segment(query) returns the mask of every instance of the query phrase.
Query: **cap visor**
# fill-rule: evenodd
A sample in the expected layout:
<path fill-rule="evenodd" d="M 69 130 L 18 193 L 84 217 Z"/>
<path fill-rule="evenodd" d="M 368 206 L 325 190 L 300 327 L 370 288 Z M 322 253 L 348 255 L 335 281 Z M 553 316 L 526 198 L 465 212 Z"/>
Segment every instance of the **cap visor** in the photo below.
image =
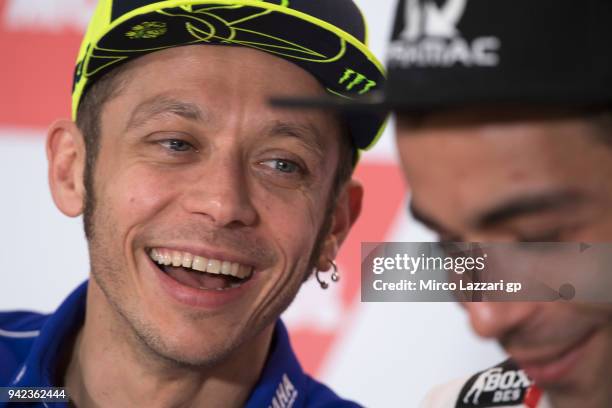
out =
<path fill-rule="evenodd" d="M 383 92 L 369 94 L 361 98 L 351 99 L 339 96 L 329 95 L 317 98 L 279 97 L 274 97 L 270 99 L 270 104 L 275 107 L 294 109 L 332 109 L 336 111 L 350 113 L 379 113 L 383 114 L 392 109 L 392 105 L 385 98 Z"/>

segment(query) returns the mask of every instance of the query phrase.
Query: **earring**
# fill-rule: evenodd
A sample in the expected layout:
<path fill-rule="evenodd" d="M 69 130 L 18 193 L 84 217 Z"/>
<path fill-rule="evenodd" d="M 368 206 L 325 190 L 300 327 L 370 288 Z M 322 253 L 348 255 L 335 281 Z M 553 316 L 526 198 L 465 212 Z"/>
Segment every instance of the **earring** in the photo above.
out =
<path fill-rule="evenodd" d="M 334 270 L 331 276 L 332 281 L 334 282 L 338 282 L 340 278 L 337 267 L 334 261 L 332 260 L 330 260 L 330 262 Z"/>
<path fill-rule="evenodd" d="M 334 282 L 338 282 L 340 277 L 339 276 L 338 272 L 337 267 L 333 260 L 329 260 L 330 263 L 333 269 L 333 272 L 331 276 L 331 280 Z M 315 271 L 315 276 L 317 281 L 322 289 L 326 289 L 329 287 L 329 283 L 325 281 L 324 281 L 320 278 L 319 274 L 321 271 L 317 269 L 316 273 Z"/>
<path fill-rule="evenodd" d="M 327 289 L 329 286 L 329 284 L 321 279 L 319 275 L 319 274 L 321 271 L 317 269 L 315 273 L 315 276 L 317 281 L 322 289 Z"/>

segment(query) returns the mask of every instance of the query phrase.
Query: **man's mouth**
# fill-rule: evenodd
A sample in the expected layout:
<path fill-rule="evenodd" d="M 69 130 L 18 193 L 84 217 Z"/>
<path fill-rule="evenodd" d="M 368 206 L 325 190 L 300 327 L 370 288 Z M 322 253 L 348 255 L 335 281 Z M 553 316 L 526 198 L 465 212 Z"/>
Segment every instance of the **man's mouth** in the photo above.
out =
<path fill-rule="evenodd" d="M 545 357 L 524 359 L 519 356 L 513 356 L 517 362 L 534 381 L 543 386 L 563 382 L 565 377 L 569 374 L 578 362 L 594 333 L 590 332 L 575 343 L 552 355 Z"/>
<path fill-rule="evenodd" d="M 254 268 L 252 266 L 221 259 L 212 259 L 186 252 L 166 249 L 164 248 L 153 248 L 147 251 L 149 256 L 162 272 L 166 274 L 183 285 L 202 290 L 214 290 L 221 291 L 239 287 L 250 279 L 253 275 Z"/>

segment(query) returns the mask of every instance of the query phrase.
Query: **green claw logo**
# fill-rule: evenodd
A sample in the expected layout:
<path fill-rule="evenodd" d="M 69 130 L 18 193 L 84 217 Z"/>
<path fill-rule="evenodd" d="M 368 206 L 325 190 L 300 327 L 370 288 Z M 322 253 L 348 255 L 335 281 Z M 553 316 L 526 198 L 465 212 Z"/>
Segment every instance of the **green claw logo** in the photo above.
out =
<path fill-rule="evenodd" d="M 357 94 L 362 95 L 366 93 L 376 86 L 376 82 L 372 80 L 369 80 L 366 76 L 351 69 L 347 68 L 338 83 L 341 84 L 346 84 L 346 90 L 349 91 L 353 90 L 354 87 L 358 85 L 363 85 L 362 89 Z"/>
<path fill-rule="evenodd" d="M 129 31 L 125 34 L 128 38 L 133 39 L 151 39 L 156 38 L 163 35 L 167 32 L 167 28 L 166 23 L 162 22 L 143 22 L 143 23 L 136 25 Z"/>

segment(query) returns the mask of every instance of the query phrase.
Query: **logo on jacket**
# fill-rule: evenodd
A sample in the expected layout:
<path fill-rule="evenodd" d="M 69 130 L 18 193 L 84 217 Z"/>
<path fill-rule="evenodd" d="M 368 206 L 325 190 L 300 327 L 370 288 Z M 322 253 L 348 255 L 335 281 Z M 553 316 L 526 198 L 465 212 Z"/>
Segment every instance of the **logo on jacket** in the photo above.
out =
<path fill-rule="evenodd" d="M 298 395 L 298 392 L 286 374 L 284 374 L 281 381 L 278 385 L 274 396 L 268 408 L 288 408 L 292 407 L 296 400 Z"/>
<path fill-rule="evenodd" d="M 493 367 L 472 377 L 464 386 L 459 396 L 457 403 L 457 408 L 480 407 L 493 407 L 513 405 L 521 405 L 532 383 L 523 370 L 518 368 L 513 362 L 509 360 L 496 367 Z"/>
<path fill-rule="evenodd" d="M 457 27 L 466 10 L 468 0 L 446 0 L 441 6 L 433 0 L 404 0 L 404 6 L 403 27 L 396 39 L 392 42 L 388 56 L 391 64 L 403 67 L 452 67 L 458 65 L 469 67 L 473 66 L 490 67 L 498 65 L 499 61 L 498 53 L 501 43 L 497 37 L 491 36 L 483 36 L 468 40 L 464 38 Z"/>

